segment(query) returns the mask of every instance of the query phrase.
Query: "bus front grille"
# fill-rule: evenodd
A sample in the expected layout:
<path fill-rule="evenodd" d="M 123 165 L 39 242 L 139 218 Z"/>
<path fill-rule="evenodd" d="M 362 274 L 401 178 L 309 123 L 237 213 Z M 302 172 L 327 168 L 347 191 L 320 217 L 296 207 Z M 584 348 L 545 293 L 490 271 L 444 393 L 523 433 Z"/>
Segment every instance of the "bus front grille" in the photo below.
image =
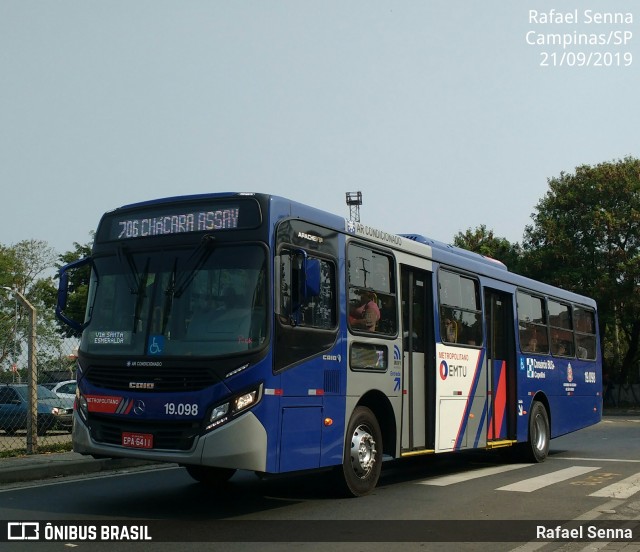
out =
<path fill-rule="evenodd" d="M 213 385 L 218 381 L 212 369 L 204 368 L 197 368 L 155 367 L 147 368 L 134 367 L 90 366 L 85 374 L 86 379 L 93 385 L 101 388 L 122 391 L 181 392 L 197 391 Z"/>
<path fill-rule="evenodd" d="M 93 439 L 97 442 L 110 445 L 122 445 L 122 433 L 149 434 L 153 436 L 153 449 L 174 450 L 186 451 L 192 448 L 194 440 L 199 432 L 200 424 L 192 421 L 179 422 L 157 421 L 137 421 L 133 422 L 120 418 L 112 418 L 94 414 L 89 414 L 89 421 L 90 432 Z"/>

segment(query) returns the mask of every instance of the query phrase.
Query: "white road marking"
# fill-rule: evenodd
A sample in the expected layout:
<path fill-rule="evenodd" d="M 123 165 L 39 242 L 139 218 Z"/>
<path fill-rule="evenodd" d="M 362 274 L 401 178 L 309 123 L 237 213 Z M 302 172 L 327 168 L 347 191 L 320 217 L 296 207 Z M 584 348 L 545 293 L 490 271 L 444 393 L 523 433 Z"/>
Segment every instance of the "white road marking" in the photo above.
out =
<path fill-rule="evenodd" d="M 636 474 L 618 482 L 603 488 L 589 495 L 593 497 L 600 497 L 621 499 L 625 499 L 631 497 L 640 490 L 640 473 Z"/>
<path fill-rule="evenodd" d="M 629 459 L 607 458 L 595 458 L 573 457 L 557 457 L 552 460 L 563 460 L 578 461 L 583 462 L 583 461 L 606 462 L 634 463 L 640 463 L 640 460 L 636 459 Z"/>
<path fill-rule="evenodd" d="M 560 482 L 600 469 L 600 467 L 595 467 L 575 466 L 547 474 L 520 481 L 497 489 L 503 491 L 528 492 L 532 492 L 544 487 Z"/>
<path fill-rule="evenodd" d="M 474 479 L 506 472 L 534 465 L 535 464 L 507 464 L 505 465 L 495 466 L 467 471 L 455 474 L 431 478 L 420 482 L 417 484 L 437 486 L 446 486 Z"/>

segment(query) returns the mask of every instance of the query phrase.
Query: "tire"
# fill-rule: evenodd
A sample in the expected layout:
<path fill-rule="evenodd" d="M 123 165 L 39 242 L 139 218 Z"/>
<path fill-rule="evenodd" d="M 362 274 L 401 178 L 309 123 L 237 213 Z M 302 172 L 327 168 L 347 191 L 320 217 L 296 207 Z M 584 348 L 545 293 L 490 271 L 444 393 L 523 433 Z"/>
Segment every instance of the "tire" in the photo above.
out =
<path fill-rule="evenodd" d="M 379 479 L 382 465 L 382 434 L 376 418 L 369 408 L 363 407 L 358 407 L 354 411 L 349 422 L 345 438 L 343 461 L 339 475 L 340 482 L 342 489 L 347 496 L 356 497 L 363 496 L 372 492 L 375 488 Z"/>
<path fill-rule="evenodd" d="M 544 462 L 548 455 L 550 439 L 550 427 L 548 414 L 546 409 L 542 403 L 538 401 L 533 401 L 529 418 L 528 442 L 523 444 L 523 456 L 526 461 L 537 463 Z"/>
<path fill-rule="evenodd" d="M 185 465 L 186 470 L 192 478 L 201 483 L 214 487 L 222 486 L 228 482 L 231 477 L 235 474 L 236 469 L 212 467 L 197 465 Z"/>

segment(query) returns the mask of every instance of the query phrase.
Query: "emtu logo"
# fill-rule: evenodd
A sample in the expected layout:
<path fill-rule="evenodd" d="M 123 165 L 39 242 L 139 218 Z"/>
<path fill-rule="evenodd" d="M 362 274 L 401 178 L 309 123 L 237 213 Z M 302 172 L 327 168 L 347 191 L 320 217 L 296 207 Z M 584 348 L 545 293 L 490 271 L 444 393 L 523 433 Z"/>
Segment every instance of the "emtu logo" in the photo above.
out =
<path fill-rule="evenodd" d="M 449 369 L 447 364 L 445 360 L 441 361 L 439 370 L 440 376 L 442 380 L 446 380 L 449 373 Z"/>

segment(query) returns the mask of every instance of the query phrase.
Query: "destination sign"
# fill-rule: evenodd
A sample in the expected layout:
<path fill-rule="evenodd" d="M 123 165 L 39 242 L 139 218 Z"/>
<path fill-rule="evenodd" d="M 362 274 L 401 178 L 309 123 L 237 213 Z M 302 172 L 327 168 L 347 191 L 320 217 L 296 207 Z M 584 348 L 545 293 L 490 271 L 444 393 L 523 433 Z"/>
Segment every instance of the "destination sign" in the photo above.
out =
<path fill-rule="evenodd" d="M 99 233 L 99 241 L 123 240 L 202 232 L 214 232 L 257 227 L 260 223 L 260 216 L 258 204 L 250 200 L 231 203 L 227 202 L 210 204 L 176 204 L 169 207 L 147 207 L 142 210 L 111 214 L 107 216 Z"/>

